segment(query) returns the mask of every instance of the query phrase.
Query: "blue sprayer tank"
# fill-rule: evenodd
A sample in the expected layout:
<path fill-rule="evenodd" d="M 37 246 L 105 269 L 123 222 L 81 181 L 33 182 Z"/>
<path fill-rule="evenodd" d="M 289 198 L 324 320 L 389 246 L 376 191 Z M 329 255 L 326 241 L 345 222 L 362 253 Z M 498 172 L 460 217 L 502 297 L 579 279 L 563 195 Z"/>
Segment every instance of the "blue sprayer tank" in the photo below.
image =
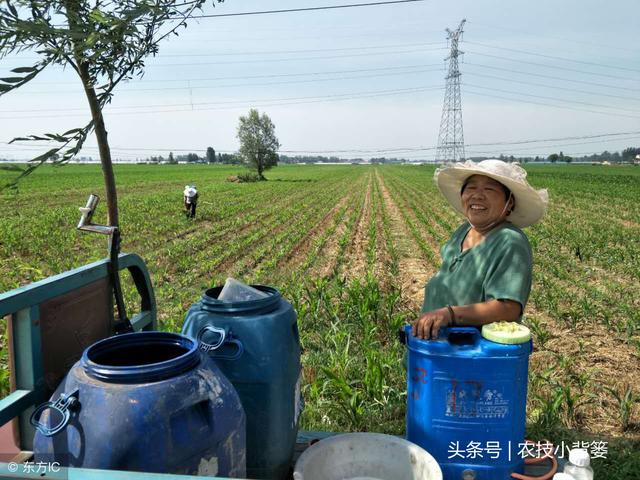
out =
<path fill-rule="evenodd" d="M 284 300 L 275 288 L 251 285 L 269 295 L 263 299 L 237 302 L 225 302 L 217 299 L 222 287 L 213 288 L 205 291 L 200 300 L 189 309 L 182 329 L 183 334 L 198 340 L 237 390 L 247 416 L 247 477 L 252 478 L 280 480 L 287 477 L 296 441 L 299 414 L 301 408 L 300 385 L 300 347 L 296 313 L 290 303 Z"/>
<path fill-rule="evenodd" d="M 58 462 L 63 466 L 161 473 L 192 474 L 238 478 L 245 478 L 245 416 L 239 399 L 233 387 L 216 366 L 198 347 L 197 342 L 178 334 L 163 332 L 141 332 L 120 335 L 100 341 L 87 348 L 59 386 L 50 401 L 40 406 L 31 419 L 37 430 L 34 440 L 35 461 Z"/>
<path fill-rule="evenodd" d="M 407 377 L 407 439 L 421 446 L 434 456 L 440 465 L 445 480 L 463 480 L 465 474 L 478 480 L 506 480 L 514 472 L 523 473 L 524 461 L 520 454 L 525 438 L 526 403 L 528 372 L 528 360 L 532 347 L 531 341 L 515 345 L 500 344 L 484 339 L 475 327 L 455 327 L 443 329 L 436 340 L 421 340 L 412 335 L 410 326 L 405 326 L 405 335 L 408 354 Z"/>

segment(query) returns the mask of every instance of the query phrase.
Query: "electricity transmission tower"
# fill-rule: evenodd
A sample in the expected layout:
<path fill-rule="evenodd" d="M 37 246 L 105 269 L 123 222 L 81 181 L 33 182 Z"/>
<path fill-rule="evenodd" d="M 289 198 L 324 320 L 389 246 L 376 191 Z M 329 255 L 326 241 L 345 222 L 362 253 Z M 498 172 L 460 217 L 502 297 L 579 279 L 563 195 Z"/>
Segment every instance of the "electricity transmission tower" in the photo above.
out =
<path fill-rule="evenodd" d="M 449 60 L 448 72 L 442 114 L 435 160 L 440 163 L 445 163 L 459 161 L 465 159 L 460 84 L 460 74 L 458 66 L 458 57 L 464 52 L 458 51 L 458 43 L 462 36 L 464 25 L 467 19 L 463 19 L 457 29 L 453 31 L 446 29 L 450 43 L 450 54 L 445 60 Z"/>

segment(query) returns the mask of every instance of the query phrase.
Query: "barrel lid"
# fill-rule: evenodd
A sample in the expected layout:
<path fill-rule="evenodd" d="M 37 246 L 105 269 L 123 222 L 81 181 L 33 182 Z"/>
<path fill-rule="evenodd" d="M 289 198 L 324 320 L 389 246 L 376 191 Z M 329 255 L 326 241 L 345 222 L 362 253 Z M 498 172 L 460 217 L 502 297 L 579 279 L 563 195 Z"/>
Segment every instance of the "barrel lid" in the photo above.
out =
<path fill-rule="evenodd" d="M 482 336 L 486 339 L 496 343 L 513 345 L 514 344 L 520 344 L 529 342 L 531 338 L 531 331 L 525 326 L 516 322 L 494 322 L 492 323 L 483 325 L 481 332 Z"/>

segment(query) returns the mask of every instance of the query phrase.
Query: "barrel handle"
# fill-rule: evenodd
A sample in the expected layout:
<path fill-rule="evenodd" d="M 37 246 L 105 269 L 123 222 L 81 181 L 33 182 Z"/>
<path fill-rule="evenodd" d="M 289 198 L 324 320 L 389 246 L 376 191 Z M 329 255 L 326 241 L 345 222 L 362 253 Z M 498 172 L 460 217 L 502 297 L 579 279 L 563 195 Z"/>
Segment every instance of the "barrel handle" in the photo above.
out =
<path fill-rule="evenodd" d="M 482 339 L 481 334 L 478 328 L 474 327 L 463 326 L 459 327 L 447 327 L 440 330 L 443 337 L 450 341 L 451 336 L 458 334 L 464 334 L 471 335 L 473 342 L 472 344 L 475 345 Z"/>
<path fill-rule="evenodd" d="M 215 327 L 210 325 L 206 325 L 200 329 L 197 336 L 197 340 L 199 344 L 200 349 L 206 353 L 213 351 L 217 349 L 224 344 L 227 334 L 226 330 L 223 328 Z M 220 335 L 220 339 L 214 344 L 210 344 L 202 341 L 202 338 L 206 332 L 216 333 Z"/>
<path fill-rule="evenodd" d="M 48 401 L 42 404 L 35 409 L 30 418 L 30 424 L 46 437 L 50 437 L 55 435 L 64 429 L 67 425 L 71 417 L 71 411 L 76 409 L 79 405 L 78 395 L 80 390 L 76 389 L 70 394 L 61 393 L 59 397 L 56 401 Z M 62 419 L 55 427 L 49 427 L 39 421 L 42 414 L 46 409 L 54 410 L 60 413 Z"/>
<path fill-rule="evenodd" d="M 228 339 L 225 343 L 228 345 L 234 345 L 236 349 L 234 353 L 229 355 L 216 352 L 210 354 L 213 358 L 223 360 L 228 360 L 232 361 L 240 358 L 244 352 L 244 347 L 242 343 L 239 339 L 233 338 L 230 332 Z"/>
<path fill-rule="evenodd" d="M 212 358 L 223 360 L 236 360 L 241 357 L 244 352 L 244 347 L 242 342 L 238 339 L 233 337 L 232 331 L 228 333 L 226 329 L 209 325 L 206 325 L 201 328 L 197 336 L 197 340 L 202 351 L 209 354 Z M 214 344 L 209 344 L 202 341 L 202 338 L 206 332 L 212 332 L 220 335 L 220 339 Z M 236 351 L 232 354 L 223 354 L 219 352 L 224 345 L 233 345 Z"/>

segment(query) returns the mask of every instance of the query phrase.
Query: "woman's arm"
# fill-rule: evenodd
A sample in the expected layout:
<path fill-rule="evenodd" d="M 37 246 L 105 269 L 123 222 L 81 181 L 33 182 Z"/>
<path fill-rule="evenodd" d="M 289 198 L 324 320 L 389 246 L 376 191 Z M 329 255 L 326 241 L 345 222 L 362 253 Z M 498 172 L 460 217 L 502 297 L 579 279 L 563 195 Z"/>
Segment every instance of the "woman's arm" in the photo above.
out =
<path fill-rule="evenodd" d="M 420 317 L 413 325 L 412 330 L 414 336 L 423 339 L 437 338 L 438 332 L 442 327 L 451 326 L 479 326 L 496 321 L 517 321 L 521 315 L 522 309 L 520 303 L 510 300 L 491 300 L 484 302 L 461 306 L 452 306 L 451 311 L 446 307 L 424 313 Z"/>

